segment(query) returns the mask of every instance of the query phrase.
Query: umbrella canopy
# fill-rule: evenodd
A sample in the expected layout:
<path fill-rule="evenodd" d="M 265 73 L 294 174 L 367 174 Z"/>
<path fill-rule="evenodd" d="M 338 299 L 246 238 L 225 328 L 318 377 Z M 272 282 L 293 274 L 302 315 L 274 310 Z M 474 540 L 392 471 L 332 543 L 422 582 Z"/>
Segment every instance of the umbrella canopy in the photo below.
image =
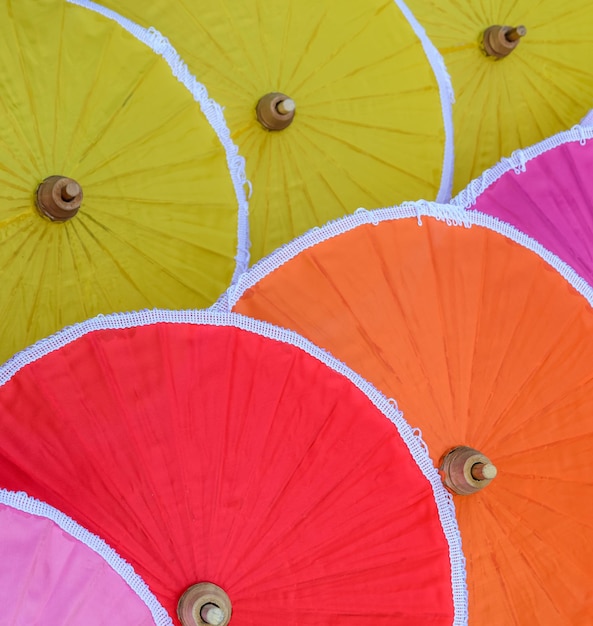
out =
<path fill-rule="evenodd" d="M 455 498 L 468 572 L 470 624 L 581 624 L 588 620 L 593 600 L 590 582 L 593 574 L 593 487 L 589 478 L 593 464 L 593 329 L 593 289 L 567 280 L 575 273 L 525 235 L 491 217 L 446 206 L 412 204 L 398 208 L 357 214 L 305 235 L 251 269 L 219 305 L 296 330 L 337 356 L 387 394 L 396 397 L 410 424 L 419 428 L 435 463 L 452 466 L 446 452 L 465 445 L 462 472 L 455 464 L 445 476 L 449 484 L 479 492 Z M 489 475 L 474 477 L 474 464 Z M 465 461 L 472 458 L 471 475 L 467 477 Z"/>
<path fill-rule="evenodd" d="M 156 27 L 178 49 L 197 78 L 205 84 L 214 99 L 223 106 L 230 130 L 247 162 L 247 175 L 253 183 L 250 211 L 252 254 L 254 261 L 312 227 L 351 212 L 360 206 L 375 207 L 412 198 L 449 200 L 453 161 L 449 80 L 440 57 L 401 0 L 348 0 L 276 2 L 265 0 L 236 0 L 138 3 L 134 0 L 107 0 L 102 3 L 144 26 Z M 92 5 L 85 0 L 77 0 L 80 4 Z"/>
<path fill-rule="evenodd" d="M 0 371 L 0 421 L 3 435 L 0 445 L 1 486 L 45 500 L 109 543 L 139 574 L 172 617 L 186 588 L 192 609 L 204 586 L 234 624 L 463 624 L 466 609 L 463 562 L 452 504 L 421 442 L 392 403 L 346 367 L 293 333 L 237 316 L 207 312 L 153 312 L 96 318 L 71 328 L 18 355 Z"/>
<path fill-rule="evenodd" d="M 184 307 L 211 304 L 231 282 L 234 272 L 247 266 L 246 207 L 238 171 L 231 177 L 227 161 L 232 155 L 230 139 L 225 143 L 222 131 L 215 132 L 216 108 L 203 97 L 200 103 L 208 115 L 204 115 L 194 96 L 173 76 L 166 61 L 115 22 L 83 8 L 53 0 L 6 2 L 0 8 L 0 79 L 3 84 L 0 111 L 0 275 L 4 296 L 0 302 L 3 328 L 0 356 L 2 361 L 31 342 L 92 315 L 153 306 Z M 219 110 L 218 125 L 225 125 Z"/>
<path fill-rule="evenodd" d="M 571 1 L 569 11 L 567 6 L 554 0 L 495 0 L 463 2 L 459 0 L 409 0 L 409 6 L 443 56 L 451 77 L 456 97 L 454 112 L 456 166 L 453 191 L 458 192 L 474 178 L 516 149 L 526 147 L 575 124 L 587 111 L 593 98 L 593 69 L 589 60 L 593 57 L 593 40 L 590 35 L 593 24 L 593 5 L 586 0 Z"/>
<path fill-rule="evenodd" d="M 0 490 L 0 600 L 2 608 L 2 621 L 7 624 L 59 624 L 63 626 L 75 626 L 82 623 L 94 626 L 109 624 L 116 626 L 134 625 L 143 626 L 166 623 L 167 615 L 143 582 L 121 558 L 99 538 L 91 534 L 62 513 L 42 502 L 29 498 L 26 494 Z"/>
<path fill-rule="evenodd" d="M 512 157 L 503 160 L 474 181 L 453 200 L 452 204 L 491 215 L 511 224 L 532 237 L 575 269 L 589 284 L 593 284 L 593 252 L 590 245 L 593 240 L 593 180 L 590 175 L 593 169 L 593 126 L 579 125 L 560 133 L 524 150 L 513 153 Z"/>

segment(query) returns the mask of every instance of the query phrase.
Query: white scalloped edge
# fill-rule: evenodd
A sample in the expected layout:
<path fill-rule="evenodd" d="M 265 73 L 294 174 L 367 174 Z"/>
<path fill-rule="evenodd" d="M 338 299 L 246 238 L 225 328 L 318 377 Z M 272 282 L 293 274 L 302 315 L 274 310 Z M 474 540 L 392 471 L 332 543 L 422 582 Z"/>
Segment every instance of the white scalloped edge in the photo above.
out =
<path fill-rule="evenodd" d="M 500 234 L 535 253 L 553 268 L 580 294 L 593 306 L 593 288 L 571 267 L 532 238 L 508 223 L 478 211 L 468 211 L 458 206 L 424 201 L 404 203 L 398 206 L 372 210 L 360 208 L 355 213 L 331 222 L 320 228 L 314 228 L 268 255 L 254 265 L 212 305 L 211 310 L 218 311 L 231 311 L 245 291 L 302 252 L 326 240 L 354 229 L 363 224 L 377 225 L 381 222 L 402 219 L 416 219 L 421 226 L 423 217 L 433 218 L 445 222 L 450 226 L 462 226 L 469 228 L 474 225 L 488 229 Z"/>
<path fill-rule="evenodd" d="M 50 520 L 70 536 L 84 544 L 103 559 L 124 581 L 146 606 L 152 615 L 156 626 L 172 626 L 173 622 L 167 612 L 158 601 L 142 578 L 135 572 L 132 566 L 128 563 L 111 547 L 103 540 L 90 532 L 62 512 L 46 503 L 31 497 L 23 492 L 15 492 L 0 488 L 0 503 L 17 510 Z"/>
<path fill-rule="evenodd" d="M 445 142 L 440 187 L 436 198 L 436 202 L 448 202 L 452 194 L 454 171 L 454 130 L 452 106 L 455 101 L 454 91 L 451 79 L 442 56 L 427 35 L 425 30 L 418 21 L 403 0 L 393 0 L 408 21 L 422 45 L 438 84 L 445 134 Z"/>
<path fill-rule="evenodd" d="M 164 323 L 206 325 L 238 328 L 298 348 L 349 380 L 394 424 L 420 469 L 431 485 L 440 521 L 449 546 L 454 610 L 454 626 L 467 625 L 468 603 L 464 555 L 452 497 L 443 485 L 440 476 L 431 459 L 419 432 L 412 429 L 404 419 L 394 400 L 386 398 L 381 392 L 344 364 L 297 333 L 237 314 L 204 310 L 175 311 L 155 309 L 142 311 L 98 316 L 82 323 L 71 326 L 17 354 L 0 368 L 0 386 L 4 385 L 22 368 L 33 362 L 91 332 L 112 329 L 122 329 Z"/>
<path fill-rule="evenodd" d="M 146 29 L 113 11 L 89 0 L 66 0 L 70 4 L 79 6 L 95 12 L 117 23 L 125 30 L 164 59 L 171 69 L 174 76 L 189 91 L 216 134 L 224 150 L 228 167 L 238 204 L 237 251 L 235 258 L 236 263 L 232 283 L 236 281 L 237 277 L 249 267 L 250 245 L 247 186 L 250 197 L 252 186 L 245 173 L 245 159 L 239 153 L 238 146 L 232 141 L 230 132 L 225 119 L 223 109 L 217 102 L 209 97 L 206 87 L 193 76 L 185 63 L 172 45 L 160 32 L 153 28 Z"/>
<path fill-rule="evenodd" d="M 547 152 L 567 143 L 579 142 L 580 146 L 585 146 L 588 141 L 593 138 L 593 111 L 580 122 L 569 130 L 561 132 L 527 148 L 514 151 L 509 158 L 503 158 L 494 166 L 484 171 L 482 175 L 472 181 L 451 200 L 451 204 L 468 210 L 475 205 L 479 196 L 508 172 L 512 170 L 517 176 L 526 171 L 528 162 Z"/>

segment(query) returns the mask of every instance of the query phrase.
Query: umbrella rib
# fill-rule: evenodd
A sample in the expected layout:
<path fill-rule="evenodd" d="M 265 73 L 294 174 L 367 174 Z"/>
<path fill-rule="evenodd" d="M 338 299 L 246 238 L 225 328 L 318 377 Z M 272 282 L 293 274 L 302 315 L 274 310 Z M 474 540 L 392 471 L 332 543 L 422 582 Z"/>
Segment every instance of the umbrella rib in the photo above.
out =
<path fill-rule="evenodd" d="M 162 121 L 160 125 L 152 128 L 149 132 L 143 135 L 141 139 L 135 138 L 131 138 L 129 142 L 123 143 L 117 151 L 109 153 L 103 161 L 96 162 L 92 169 L 89 169 L 84 172 L 84 176 L 88 177 L 98 171 L 105 170 L 107 166 L 126 153 L 132 146 L 137 149 L 151 143 L 155 137 L 161 136 L 164 128 L 168 125 L 175 122 L 176 118 L 181 118 L 187 110 L 193 108 L 193 103 L 188 103 L 186 107 L 176 113 L 171 117 Z M 93 183 L 98 184 L 119 179 L 127 175 L 119 173 L 114 176 L 105 172 L 106 178 L 99 180 L 94 180 Z M 97 137 L 90 147 L 94 147 L 101 139 Z M 114 122 L 118 114 L 115 114 L 109 122 L 109 126 Z M 164 164 L 158 167 L 171 167 L 171 164 Z M 190 162 L 190 161 L 173 164 L 177 166 Z M 126 162 L 125 164 L 130 166 L 135 164 Z M 141 170 L 133 170 L 129 173 L 134 173 Z M 88 154 L 88 148 L 85 154 Z M 108 129 L 107 125 L 104 130 Z"/>
<path fill-rule="evenodd" d="M 89 138 L 87 147 L 81 153 L 79 157 L 79 162 L 84 161 L 100 141 L 102 137 L 112 126 L 123 112 L 125 105 L 134 93 L 138 91 L 140 85 L 146 81 L 150 71 L 158 65 L 160 58 L 155 55 L 151 62 L 138 77 L 134 84 L 130 87 L 128 98 L 115 110 L 112 113 L 103 125 L 101 129 L 93 139 Z"/>
<path fill-rule="evenodd" d="M 20 41 L 19 32 L 15 25 L 16 19 L 9 4 L 8 10 L 12 19 L 8 20 L 12 28 L 13 35 L 16 42 L 15 48 L 18 59 L 20 71 L 20 75 L 25 85 L 26 91 L 29 96 L 27 103 L 30 109 L 31 115 L 26 118 L 31 124 L 37 139 L 39 150 L 38 154 L 45 163 L 42 153 L 42 149 L 46 144 L 42 138 L 39 126 L 37 112 L 35 109 L 35 99 L 33 95 L 35 91 L 30 81 L 26 65 L 23 57 L 22 50 L 26 48 Z M 34 163 L 38 160 L 29 152 Z M 27 141 L 22 145 L 28 145 Z"/>
<path fill-rule="evenodd" d="M 400 166 L 388 160 L 377 157 L 375 154 L 362 150 L 356 145 L 350 142 L 344 137 L 328 133 L 320 128 L 309 126 L 304 119 L 302 122 L 303 127 L 307 126 L 313 133 L 342 144 L 355 152 L 357 152 L 374 161 L 382 164 L 404 176 L 412 179 L 426 186 L 426 180 L 421 175 L 405 170 Z M 307 140 L 326 160 L 328 156 L 328 152 L 324 152 L 324 150 L 311 139 L 307 138 Z M 306 133 L 302 133 L 302 137 L 306 137 Z"/>
<path fill-rule="evenodd" d="M 323 12 L 318 18 L 316 22 L 308 25 L 308 40 L 302 41 L 301 52 L 298 56 L 298 60 L 293 70 L 293 77 L 297 76 L 303 64 L 308 59 L 306 53 L 312 46 L 314 41 L 318 36 L 324 19 L 327 15 Z M 321 65 L 320 59 L 316 59 L 311 65 L 311 71 L 303 77 L 300 81 L 290 85 L 291 92 L 298 93 L 310 79 L 314 75 L 327 64 L 327 60 Z M 320 2 L 317 6 L 320 8 L 322 6 Z M 331 56 L 333 59 L 335 52 Z"/>
<path fill-rule="evenodd" d="M 224 570 L 227 562 L 234 549 L 234 542 L 235 530 L 239 521 L 240 515 L 236 515 L 229 527 L 224 543 L 226 550 L 220 557 L 219 561 L 221 570 Z M 280 404 L 285 394 L 290 379 L 290 375 L 294 369 L 294 358 L 286 374 L 281 388 L 277 397 L 278 404 Z M 274 423 L 270 421 L 265 437 L 265 441 L 262 447 L 263 450 L 270 450 L 271 437 L 273 433 Z M 249 486 L 254 485 L 256 490 L 261 486 L 252 479 L 255 468 L 253 465 L 249 474 L 248 483 Z M 234 452 L 227 444 L 227 448 L 225 452 L 224 459 L 233 459 Z M 250 390 L 247 402 L 251 401 L 253 386 Z M 244 511 L 244 504 L 246 497 L 241 504 L 239 512 Z M 262 360 L 258 353 L 258 361 Z M 252 371 L 256 371 L 256 366 Z"/>
<path fill-rule="evenodd" d="M 523 549 L 521 549 L 521 545 L 517 543 L 516 535 L 513 533 L 505 533 L 508 543 L 515 548 L 515 552 L 531 573 L 531 577 L 539 582 L 539 587 L 548 600 L 549 604 L 548 610 L 552 610 L 556 607 L 556 603 L 550 594 L 540 574 L 538 566 L 529 559 L 530 553 Z M 516 525 L 524 525 L 525 519 L 513 512 L 510 508 L 505 507 L 507 513 L 514 517 Z M 536 537 L 540 544 L 549 546 L 539 535 L 537 526 L 532 525 L 530 528 L 532 535 Z M 493 502 L 484 502 L 485 507 L 490 513 L 494 519 L 494 513 L 492 512 Z M 509 607 L 513 609 L 513 603 L 509 601 Z M 560 621 L 563 617 L 558 613 L 557 617 Z M 516 624 L 523 624 L 519 619 Z M 500 505 L 497 509 L 500 516 Z M 524 494 L 520 497 L 525 498 Z"/>
<path fill-rule="evenodd" d="M 106 52 L 112 43 L 116 28 L 111 28 L 107 40 L 103 43 L 100 63 L 96 63 L 94 76 L 91 82 L 92 88 L 87 90 L 80 110 L 73 127 L 70 132 L 70 136 L 74 138 L 78 135 L 82 124 L 84 112 L 90 109 L 89 104 L 94 92 L 94 86 L 99 84 L 99 76 L 102 74 L 107 74 L 109 70 L 104 67 L 106 59 Z M 69 147 L 65 155 L 63 167 L 74 159 L 72 155 L 72 150 L 76 144 L 75 142 L 70 142 Z M 76 161 L 81 162 L 83 157 L 78 157 Z"/>
<path fill-rule="evenodd" d="M 511 600 L 511 596 L 509 586 L 507 582 L 503 576 L 499 576 L 497 580 L 502 588 L 507 599 L 507 609 L 512 613 L 515 626 L 521 626 L 521 621 L 517 612 L 515 605 Z M 507 535 L 505 531 L 501 526 L 500 517 L 494 514 L 492 505 L 485 500 L 483 508 L 483 512 L 490 514 L 490 520 L 489 528 L 493 529 L 498 526 L 499 534 Z M 498 551 L 490 538 L 491 533 L 483 533 L 490 548 L 489 554 L 496 567 L 496 572 L 504 571 L 504 567 L 500 563 L 497 555 Z M 472 580 L 470 567 L 470 575 L 469 580 Z"/>
<path fill-rule="evenodd" d="M 54 114 L 53 134 L 52 147 L 52 163 L 57 165 L 57 152 L 59 144 L 58 138 L 58 134 L 60 130 L 60 118 L 61 108 L 60 104 L 61 88 L 61 80 L 63 57 L 63 44 L 65 37 L 59 36 L 52 40 L 56 41 L 57 51 L 57 57 L 54 69 L 55 73 Z M 60 33 L 65 34 L 65 7 L 61 14 L 60 27 Z M 52 175 L 58 172 L 50 172 Z"/>
<path fill-rule="evenodd" d="M 513 409 L 515 404 L 527 394 L 529 394 L 529 383 L 535 378 L 542 375 L 540 362 L 533 364 L 531 370 L 527 372 L 523 369 L 523 376 L 521 382 L 517 382 L 511 403 L 507 405 L 505 409 L 494 421 L 491 428 L 495 432 L 507 417 L 507 424 L 509 415 L 514 416 L 510 421 L 514 429 L 527 421 L 531 416 L 525 416 L 522 421 Z M 520 330 L 519 326 L 516 326 L 508 343 L 493 383 L 493 388 L 497 387 L 497 381 L 500 375 L 504 363 L 507 362 L 509 352 L 516 343 L 516 338 L 517 334 Z M 555 342 L 551 341 L 547 350 L 541 357 L 545 363 L 556 350 Z M 558 336 L 562 336 L 563 329 L 570 326 L 573 320 L 565 320 L 564 326 L 556 328 Z"/>
<path fill-rule="evenodd" d="M 150 466 L 154 463 L 154 459 L 146 460 L 146 446 L 140 441 L 140 432 L 143 426 L 151 420 L 142 421 L 138 406 L 131 406 L 126 401 L 126 396 L 121 393 L 122 380 L 114 375 L 109 358 L 106 357 L 102 343 L 91 338 L 96 347 L 92 352 L 106 379 L 106 388 L 110 389 L 122 413 L 118 417 L 120 423 L 125 424 L 128 437 L 127 441 L 135 445 L 136 450 L 133 456 L 136 464 L 139 460 L 147 469 L 140 474 L 143 480 L 148 482 L 148 489 L 142 490 L 144 502 L 154 515 L 156 506 L 161 521 L 160 528 L 167 528 L 166 517 L 163 513 L 164 505 L 160 498 L 149 495 L 160 493 L 153 481 Z M 146 531 L 143 514 L 139 509 L 138 513 L 124 501 L 113 498 L 112 506 L 118 504 L 135 521 L 136 527 Z M 160 566 L 167 570 L 168 576 L 174 577 L 177 564 L 162 561 Z M 148 552 L 158 545 L 159 537 L 150 537 L 150 544 L 145 547 Z M 114 494 L 118 492 L 116 483 L 112 487 L 104 482 L 107 491 Z M 116 449 L 121 449 L 121 442 L 116 440 L 114 444 Z M 128 476 L 129 480 L 134 480 L 134 476 Z"/>
<path fill-rule="evenodd" d="M 159 263 L 146 252 L 121 237 L 116 233 L 96 219 L 88 214 L 85 214 L 85 218 L 92 222 L 101 229 L 107 233 L 120 243 L 132 249 L 139 257 L 144 259 L 149 264 L 157 267 L 170 278 L 177 282 L 180 285 L 195 293 L 199 293 L 193 284 L 189 284 L 180 277 L 176 275 L 169 269 L 161 263 Z M 143 298 L 145 302 L 149 303 L 153 300 L 143 293 L 133 281 L 131 277 L 117 259 L 110 254 L 108 246 L 101 243 L 97 236 L 86 224 L 85 227 L 89 235 L 106 254 L 112 258 L 122 274 L 130 284 Z"/>
<path fill-rule="evenodd" d="M 226 45 L 228 40 L 233 41 L 239 40 L 241 45 L 236 47 L 242 51 L 240 58 L 241 63 L 248 59 L 251 70 L 246 70 L 241 66 L 240 80 L 232 80 L 236 77 L 234 72 L 224 72 L 224 79 L 231 81 L 238 87 L 235 91 L 240 93 L 245 90 L 245 82 L 260 75 L 261 67 L 250 57 L 251 45 L 247 45 L 242 36 L 243 29 L 228 26 L 234 15 L 234 11 L 229 11 L 225 3 L 221 1 L 210 5 L 209 10 L 222 9 L 226 15 L 215 22 L 219 26 L 224 25 L 226 39 L 222 45 L 219 38 L 215 37 L 212 30 L 204 26 L 203 22 L 192 10 L 187 8 L 188 2 L 182 2 L 181 7 L 185 8 L 185 13 L 193 24 L 195 29 L 200 31 L 217 49 L 219 54 L 224 58 L 233 69 L 237 69 L 237 58 L 228 54 L 229 49 L 234 51 L 235 47 Z M 216 59 L 199 58 L 192 54 L 191 46 L 185 47 L 183 41 L 179 40 L 179 50 L 187 50 L 187 57 L 193 59 L 198 71 L 200 63 L 214 74 L 212 82 L 220 75 L 220 68 L 214 64 L 208 64 L 209 59 L 213 61 Z M 255 80 L 251 80 L 249 91 L 253 92 L 256 87 Z M 211 89 L 215 92 L 217 87 L 211 84 Z"/>
<path fill-rule="evenodd" d="M 112 259 L 114 263 L 128 283 L 131 288 L 141 295 L 145 302 L 151 302 L 147 295 L 141 291 L 124 268 L 119 262 L 118 259 L 111 254 L 108 246 L 104 245 L 90 227 L 86 223 L 86 219 L 98 226 L 112 236 L 121 243 L 128 245 L 143 258 L 151 262 L 152 260 L 147 256 L 145 252 L 139 250 L 127 242 L 116 236 L 106 227 L 88 214 L 84 214 L 84 218 L 79 220 L 80 227 L 85 230 L 91 240 L 96 244 L 100 251 Z"/>

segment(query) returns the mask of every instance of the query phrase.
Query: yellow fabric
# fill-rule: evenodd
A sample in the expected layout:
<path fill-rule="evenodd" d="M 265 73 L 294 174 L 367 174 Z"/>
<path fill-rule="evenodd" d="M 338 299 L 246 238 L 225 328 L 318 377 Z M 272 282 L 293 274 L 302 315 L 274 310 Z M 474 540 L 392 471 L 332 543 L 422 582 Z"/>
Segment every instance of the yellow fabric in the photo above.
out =
<path fill-rule="evenodd" d="M 588 0 L 571 0 L 569 4 L 556 0 L 463 0 L 407 0 L 409 6 L 443 56 L 451 77 L 456 97 L 454 108 L 455 146 L 455 167 L 454 192 L 461 190 L 473 178 L 516 149 L 528 146 L 577 123 L 593 105 L 593 4 Z M 488 27 L 495 24 L 512 26 L 525 25 L 527 33 L 518 46 L 508 57 L 498 60 L 485 56 L 480 49 L 481 33 Z"/>
<path fill-rule="evenodd" d="M 153 26 L 168 38 L 213 98 L 223 106 L 231 133 L 247 163 L 247 175 L 253 184 L 250 212 L 252 262 L 312 227 L 362 207 L 373 208 L 418 198 L 435 199 L 440 185 L 445 136 L 437 81 L 419 40 L 393 0 L 297 0 L 288 3 L 269 0 L 207 0 L 144 2 L 137 0 L 107 0 L 101 3 L 146 27 Z M 296 116 L 291 126 L 282 131 L 266 132 L 255 119 L 255 108 L 260 97 L 270 92 L 284 92 L 296 102 Z"/>
<path fill-rule="evenodd" d="M 0 280 L 2 285 L 0 359 L 4 360 L 28 344 L 65 326 L 96 314 L 150 307 L 201 307 L 212 303 L 231 281 L 237 244 L 237 201 L 226 162 L 225 151 L 190 93 L 173 77 L 166 62 L 115 23 L 88 10 L 53 0 L 17 0 L 0 5 L 0 207 Z M 67 223 L 53 223 L 39 215 L 34 205 L 35 189 L 44 178 L 57 174 L 75 178 L 84 190 L 83 204 L 77 216 Z"/>

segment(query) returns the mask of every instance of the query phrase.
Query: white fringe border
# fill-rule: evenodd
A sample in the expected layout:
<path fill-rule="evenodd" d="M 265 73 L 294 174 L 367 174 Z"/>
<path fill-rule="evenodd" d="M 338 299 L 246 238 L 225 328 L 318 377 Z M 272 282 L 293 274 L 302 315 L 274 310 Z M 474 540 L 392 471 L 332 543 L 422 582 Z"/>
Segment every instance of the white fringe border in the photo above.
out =
<path fill-rule="evenodd" d="M 454 626 L 466 625 L 468 606 L 465 564 L 452 496 L 444 488 L 439 474 L 428 454 L 426 447 L 419 432 L 408 425 L 393 399 L 388 399 L 378 390 L 344 364 L 296 333 L 273 325 L 233 313 L 219 313 L 209 310 L 172 311 L 155 309 L 143 311 L 99 316 L 67 328 L 17 354 L 0 368 L 0 386 L 5 384 L 22 368 L 33 362 L 91 332 L 110 329 L 122 329 L 163 323 L 203 325 L 238 328 L 298 348 L 349 380 L 394 424 L 418 466 L 431 485 L 443 531 L 449 546 L 454 610 Z"/>
<path fill-rule="evenodd" d="M 87 546 L 104 560 L 124 581 L 146 606 L 150 612 L 157 626 L 172 626 L 173 622 L 167 612 L 162 606 L 139 575 L 135 572 L 132 566 L 119 556 L 117 552 L 104 541 L 87 530 L 62 512 L 46 503 L 31 497 L 23 492 L 15 492 L 0 488 L 0 503 L 17 510 L 39 517 L 49 519 L 70 536 Z"/>
<path fill-rule="evenodd" d="M 245 167 L 245 159 L 240 155 L 237 145 L 233 142 L 224 116 L 223 109 L 218 103 L 209 97 L 206 87 L 191 74 L 187 66 L 175 49 L 165 37 L 154 28 L 145 29 L 115 12 L 89 0 L 66 0 L 70 4 L 79 6 L 95 12 L 115 22 L 166 61 L 178 81 L 183 84 L 193 97 L 216 134 L 225 151 L 227 164 L 234 188 L 238 204 L 237 251 L 235 258 L 236 264 L 232 282 L 234 283 L 238 276 L 249 267 L 250 246 L 247 187 L 251 196 L 251 182 L 246 178 Z"/>
<path fill-rule="evenodd" d="M 452 193 L 454 170 L 454 131 L 452 105 L 455 101 L 454 91 L 449 73 L 446 67 L 443 57 L 431 41 L 423 28 L 403 0 L 393 0 L 408 21 L 421 43 L 437 81 L 440 95 L 441 105 L 445 134 L 445 142 L 440 187 L 435 201 L 443 203 L 450 200 Z"/>
<path fill-rule="evenodd" d="M 590 112 L 579 124 L 566 131 L 561 132 L 525 149 L 514 151 L 510 157 L 501 159 L 496 165 L 484 171 L 482 175 L 470 182 L 468 186 L 457 194 L 451 201 L 453 205 L 468 209 L 475 205 L 479 196 L 504 175 L 512 170 L 517 176 L 526 171 L 529 162 L 547 152 L 567 143 L 579 142 L 580 146 L 585 146 L 589 140 L 593 138 L 593 112 Z"/>
<path fill-rule="evenodd" d="M 535 253 L 558 272 L 567 282 L 593 306 L 593 288 L 570 266 L 535 240 L 509 224 L 489 215 L 476 211 L 468 211 L 458 206 L 421 201 L 404 203 L 398 206 L 375 210 L 359 209 L 353 214 L 328 223 L 323 227 L 313 229 L 265 257 L 254 265 L 212 305 L 211 310 L 220 311 L 231 311 L 245 291 L 302 252 L 326 240 L 354 229 L 363 224 L 377 225 L 381 222 L 402 219 L 416 219 L 421 227 L 423 217 L 432 218 L 445 222 L 450 226 L 462 226 L 468 228 L 475 225 L 498 233 Z"/>

